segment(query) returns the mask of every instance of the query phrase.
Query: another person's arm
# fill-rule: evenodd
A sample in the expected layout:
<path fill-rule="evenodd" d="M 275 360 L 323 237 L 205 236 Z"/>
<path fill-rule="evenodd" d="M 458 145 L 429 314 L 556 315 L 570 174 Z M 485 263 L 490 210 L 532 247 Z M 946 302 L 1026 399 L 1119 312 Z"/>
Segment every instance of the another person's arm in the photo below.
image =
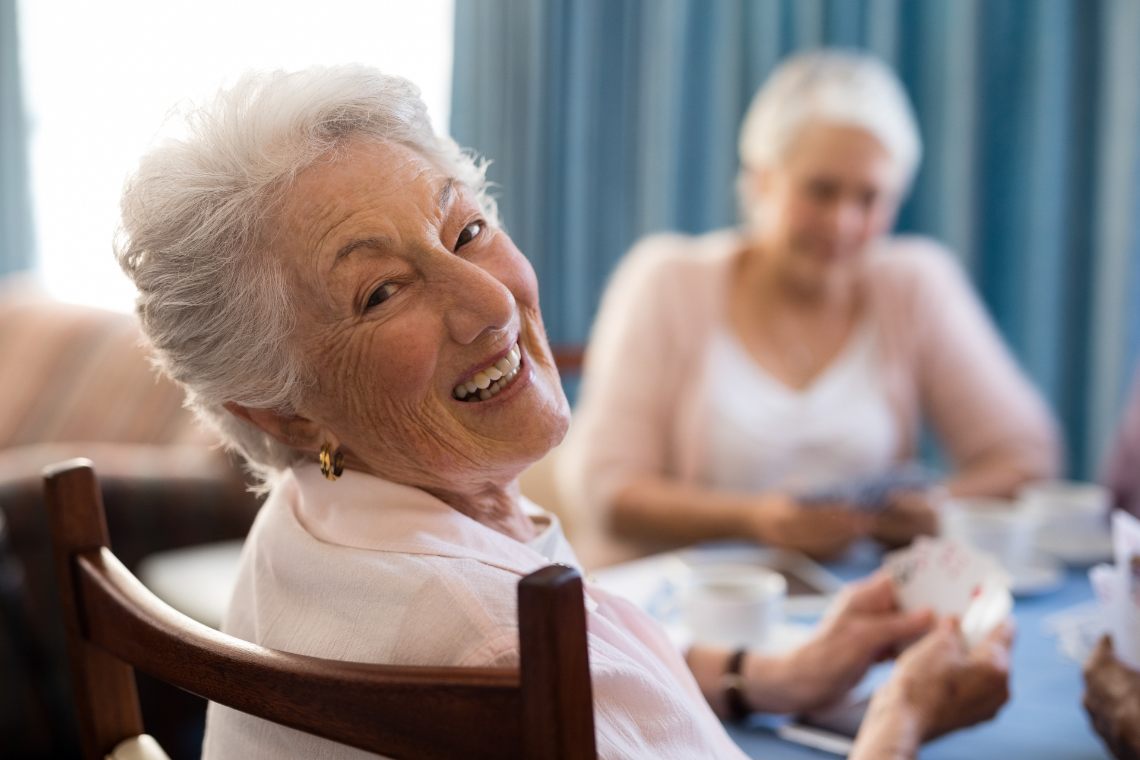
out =
<path fill-rule="evenodd" d="M 821 707 L 845 694 L 859 682 L 870 667 L 926 633 L 934 622 L 930 611 L 903 612 L 897 611 L 892 583 L 888 575 L 879 573 L 866 580 L 850 584 L 839 597 L 810 641 L 787 654 L 775 655 L 749 653 L 741 663 L 742 697 L 747 706 L 758 712 L 788 713 L 806 711 Z M 685 657 L 703 693 L 716 712 L 723 717 L 728 715 L 725 685 L 725 667 L 732 652 L 724 648 L 694 645 Z"/>
<path fill-rule="evenodd" d="M 802 507 L 786 495 L 778 493 L 742 494 L 715 490 L 658 477 L 647 476 L 636 479 L 616 493 L 611 509 L 610 526 L 617 535 L 648 537 L 665 544 L 682 544 L 726 538 L 744 538 L 775 546 L 797 550 L 819 558 L 835 556 L 847 548 L 852 541 L 868 532 L 870 525 L 868 518 L 841 505 Z"/>
<path fill-rule="evenodd" d="M 914 758 L 921 743 L 953 730 L 991 718 L 1008 698 L 1008 654 L 1013 630 L 1003 625 L 972 651 L 966 650 L 954 619 L 941 620 L 932 630 L 933 618 L 928 611 L 901 613 L 896 608 L 890 577 L 882 573 L 848 587 L 811 642 L 786 655 L 749 654 L 741 664 L 741 695 L 751 710 L 782 713 L 809 711 L 834 701 L 854 687 L 872 665 L 919 640 L 902 654 L 889 681 L 875 694 L 852 753 L 852 758 Z M 705 696 L 718 714 L 728 716 L 729 710 L 724 670 L 731 654 L 722 648 L 693 646 L 686 658 Z"/>
<path fill-rule="evenodd" d="M 951 496 L 1012 496 L 1024 481 L 1055 476 L 1061 455 L 1057 427 L 1048 407 L 1018 366 L 959 266 L 946 252 L 915 249 L 901 254 L 916 256 L 915 300 L 918 347 L 917 377 L 921 405 L 930 418 L 955 468 L 946 484 Z"/>
<path fill-rule="evenodd" d="M 1095 729 L 1118 760 L 1140 760 L 1140 673 L 1132 670 L 1115 658 L 1110 637 L 1104 636 L 1083 668 L 1086 687 L 1083 703 Z"/>
<path fill-rule="evenodd" d="M 936 432 L 953 468 L 942 492 L 952 496 L 1012 497 L 1024 482 L 1055 476 L 1061 459 L 1058 429 L 1049 408 L 1018 366 L 959 266 L 948 253 L 929 243 L 914 241 L 890 255 L 899 257 L 895 266 L 879 275 L 897 279 L 888 287 L 893 320 L 908 326 L 907 339 L 914 354 L 913 379 L 920 409 Z M 915 536 L 931 532 L 937 521 L 931 500 L 909 498 L 882 513 L 875 527 L 875 536 L 889 545 L 905 544 Z"/>

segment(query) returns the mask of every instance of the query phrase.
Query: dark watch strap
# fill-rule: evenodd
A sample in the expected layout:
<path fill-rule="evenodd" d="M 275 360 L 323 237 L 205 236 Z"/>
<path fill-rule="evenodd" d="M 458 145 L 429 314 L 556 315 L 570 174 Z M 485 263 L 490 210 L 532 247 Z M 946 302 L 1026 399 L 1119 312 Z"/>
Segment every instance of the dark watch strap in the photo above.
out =
<path fill-rule="evenodd" d="M 745 719 L 753 712 L 744 697 L 742 672 L 744 660 L 748 653 L 748 649 L 742 648 L 735 651 L 729 658 L 723 680 L 729 717 L 735 721 L 740 721 Z"/>

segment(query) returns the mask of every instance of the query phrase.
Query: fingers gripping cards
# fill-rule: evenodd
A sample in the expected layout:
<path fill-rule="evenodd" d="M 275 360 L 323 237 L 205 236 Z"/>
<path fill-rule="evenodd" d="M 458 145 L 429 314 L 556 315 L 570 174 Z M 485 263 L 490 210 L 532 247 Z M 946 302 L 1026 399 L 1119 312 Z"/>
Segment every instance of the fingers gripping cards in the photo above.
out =
<path fill-rule="evenodd" d="M 1093 567 L 1090 571 L 1090 580 L 1111 634 L 1116 655 L 1122 662 L 1135 670 L 1140 671 L 1140 521 L 1125 512 L 1114 512 L 1112 528 L 1115 565 L 1104 564 Z"/>
<path fill-rule="evenodd" d="M 1009 590 L 1010 578 L 997 561 L 988 555 L 978 552 L 959 542 L 947 539 L 932 539 L 923 537 L 906 549 L 886 555 L 883 565 L 894 581 L 898 603 L 905 611 L 929 608 L 939 616 L 954 615 L 960 619 L 960 627 L 968 646 L 973 647 L 1012 613 L 1012 598 Z"/>

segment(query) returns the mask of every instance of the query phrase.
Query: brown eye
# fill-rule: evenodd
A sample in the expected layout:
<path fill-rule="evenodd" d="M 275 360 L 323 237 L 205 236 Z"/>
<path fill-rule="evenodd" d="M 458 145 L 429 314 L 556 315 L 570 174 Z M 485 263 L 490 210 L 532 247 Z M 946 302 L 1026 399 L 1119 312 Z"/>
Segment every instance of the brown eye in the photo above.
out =
<path fill-rule="evenodd" d="M 455 249 L 458 250 L 473 240 L 482 233 L 485 224 L 480 220 L 471 223 L 461 230 L 456 243 Z"/>
<path fill-rule="evenodd" d="M 370 309 L 378 306 L 389 299 L 397 291 L 397 286 L 393 283 L 384 283 L 372 292 L 366 304 L 366 309 Z"/>

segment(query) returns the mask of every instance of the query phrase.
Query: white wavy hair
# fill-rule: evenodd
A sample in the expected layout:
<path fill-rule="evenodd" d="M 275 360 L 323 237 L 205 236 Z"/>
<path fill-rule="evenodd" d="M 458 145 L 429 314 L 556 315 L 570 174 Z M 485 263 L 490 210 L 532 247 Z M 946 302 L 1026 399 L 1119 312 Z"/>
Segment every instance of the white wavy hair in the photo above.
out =
<path fill-rule="evenodd" d="M 742 124 L 739 139 L 739 155 L 742 167 L 738 181 L 738 191 L 745 216 L 753 214 L 756 200 L 748 172 L 779 166 L 798 134 L 810 123 L 830 123 L 859 127 L 874 136 L 891 156 L 896 166 L 899 192 L 904 194 L 914 177 L 922 157 L 922 143 L 913 109 L 902 85 L 890 68 L 873 56 L 858 51 L 822 50 L 798 54 L 786 60 L 769 77 L 753 99 Z"/>
<path fill-rule="evenodd" d="M 225 410 L 226 402 L 290 413 L 314 378 L 307 360 L 289 340 L 297 318 L 272 242 L 273 215 L 298 173 L 318 160 L 334 158 L 348 139 L 363 137 L 406 145 L 475 192 L 490 224 L 498 224 L 495 202 L 487 195 L 486 164 L 460 149 L 453 140 L 434 134 L 416 85 L 365 67 L 352 65 L 247 74 L 207 106 L 188 113 L 185 136 L 164 142 L 145 155 L 125 187 L 121 201 L 122 221 L 114 243 L 117 261 L 138 288 L 137 312 L 158 366 L 187 390 L 187 407 L 220 433 L 227 445 L 239 451 L 262 482 L 299 459 L 299 453 Z"/>

